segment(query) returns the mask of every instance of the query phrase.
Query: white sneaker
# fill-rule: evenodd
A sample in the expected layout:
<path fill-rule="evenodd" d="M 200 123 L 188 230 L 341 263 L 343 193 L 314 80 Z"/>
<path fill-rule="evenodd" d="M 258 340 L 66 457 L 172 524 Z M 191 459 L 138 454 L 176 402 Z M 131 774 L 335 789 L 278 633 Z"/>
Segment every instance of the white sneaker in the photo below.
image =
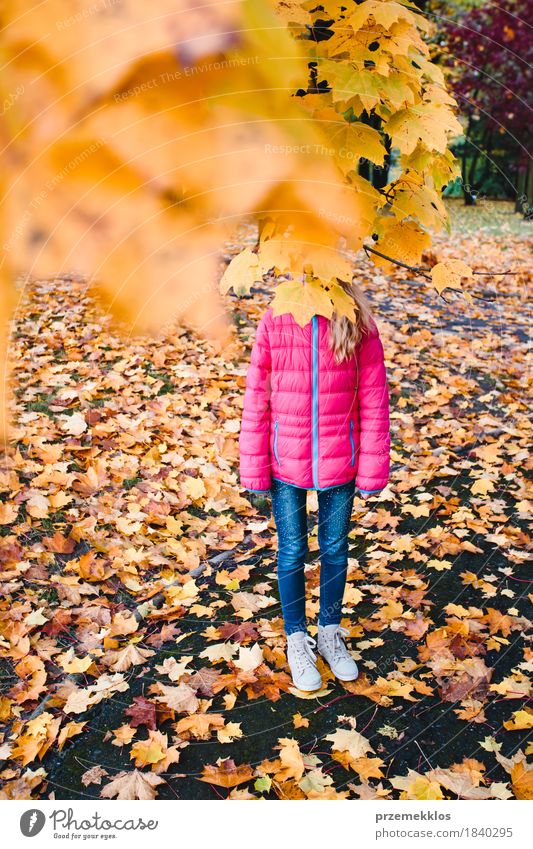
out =
<path fill-rule="evenodd" d="M 335 677 L 342 681 L 351 681 L 356 679 L 359 673 L 357 665 L 345 644 L 343 638 L 349 635 L 349 631 L 336 624 L 325 626 L 319 625 L 317 637 L 318 643 L 318 652 L 328 664 Z"/>
<path fill-rule="evenodd" d="M 312 652 L 312 647 L 316 647 L 316 642 L 310 635 L 303 631 L 298 631 L 287 636 L 287 658 L 290 668 L 294 684 L 299 689 L 305 691 L 313 691 L 321 688 L 322 682 L 321 676 L 316 665 L 316 655 Z"/>

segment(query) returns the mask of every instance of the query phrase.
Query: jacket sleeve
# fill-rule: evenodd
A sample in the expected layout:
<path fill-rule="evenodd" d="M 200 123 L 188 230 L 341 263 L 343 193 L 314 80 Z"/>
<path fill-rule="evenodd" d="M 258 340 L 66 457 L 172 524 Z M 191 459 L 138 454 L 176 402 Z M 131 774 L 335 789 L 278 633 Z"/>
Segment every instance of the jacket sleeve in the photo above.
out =
<path fill-rule="evenodd" d="M 358 360 L 359 375 L 358 388 L 359 420 L 360 436 L 359 459 L 355 486 L 366 492 L 376 492 L 388 485 L 390 461 L 389 389 L 384 360 L 384 350 L 376 324 L 364 338 L 359 351 Z"/>
<path fill-rule="evenodd" d="M 255 341 L 253 345 L 247 374 L 239 441 L 240 469 L 240 478 L 242 486 L 251 491 L 268 491 L 271 486 L 270 429 L 271 363 L 271 356 L 267 323 L 269 313 L 265 313 L 258 324 Z"/>

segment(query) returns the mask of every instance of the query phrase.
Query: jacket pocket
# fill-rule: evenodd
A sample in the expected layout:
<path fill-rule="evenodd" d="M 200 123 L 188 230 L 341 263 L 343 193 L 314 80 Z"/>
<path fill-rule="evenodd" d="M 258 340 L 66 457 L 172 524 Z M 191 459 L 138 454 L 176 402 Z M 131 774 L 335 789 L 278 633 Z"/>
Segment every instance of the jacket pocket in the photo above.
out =
<path fill-rule="evenodd" d="M 278 437 L 279 427 L 278 420 L 276 420 L 274 426 L 274 439 L 273 448 L 276 461 L 280 465 L 281 465 L 278 452 Z"/>
<path fill-rule="evenodd" d="M 353 434 L 353 422 L 354 421 L 350 420 L 350 425 L 349 432 L 351 448 L 351 465 L 353 466 L 355 462 L 355 446 Z"/>

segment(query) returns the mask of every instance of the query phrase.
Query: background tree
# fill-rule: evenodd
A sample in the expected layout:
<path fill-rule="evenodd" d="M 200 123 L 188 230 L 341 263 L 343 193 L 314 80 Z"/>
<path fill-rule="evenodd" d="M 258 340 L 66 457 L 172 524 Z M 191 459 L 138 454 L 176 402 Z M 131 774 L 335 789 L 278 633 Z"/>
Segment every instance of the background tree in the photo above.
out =
<path fill-rule="evenodd" d="M 533 169 L 528 144 L 531 122 L 531 92 L 533 88 L 533 42 L 531 38 L 531 21 L 533 17 L 533 0 L 503 0 L 498 3 L 432 3 L 430 10 L 438 24 L 439 32 L 436 42 L 441 58 L 450 69 L 450 83 L 466 121 L 464 140 L 453 148 L 460 158 L 465 203 L 472 204 L 479 193 L 504 196 L 515 200 L 518 208 L 529 214 L 533 201 Z"/>
<path fill-rule="evenodd" d="M 2 96 L 4 108 L 0 131 L 4 183 L 2 231 L 3 255 L 0 319 L 8 329 L 10 283 L 15 273 L 47 278 L 74 273 L 96 283 L 104 303 L 134 330 L 156 330 L 177 320 L 219 340 L 228 335 L 228 324 L 215 290 L 221 249 L 241 217 L 253 213 L 260 223 L 257 249 L 242 252 L 230 267 L 222 287 L 247 288 L 273 271 L 284 280 L 276 287 L 275 310 L 293 313 L 302 325 L 314 314 L 353 316 L 354 307 L 338 282 L 353 277 L 353 254 L 363 248 L 381 265 L 390 268 L 389 256 L 415 271 L 434 231 L 450 226 L 441 191 L 459 171 L 448 142 L 462 132 L 456 101 L 447 90 L 442 69 L 433 61 L 428 40 L 434 30 L 426 16 L 405 0 L 370 0 L 346 5 L 345 0 L 242 0 L 201 8 L 191 0 L 156 0 L 149 6 L 130 0 L 108 6 L 80 0 L 74 11 L 70 0 L 29 0 L 21 17 L 16 0 L 6 0 L 2 7 Z M 443 262 L 423 272 L 439 289 L 458 288 L 471 271 L 464 263 Z M 392 150 L 397 160 L 393 179 L 387 170 Z"/>

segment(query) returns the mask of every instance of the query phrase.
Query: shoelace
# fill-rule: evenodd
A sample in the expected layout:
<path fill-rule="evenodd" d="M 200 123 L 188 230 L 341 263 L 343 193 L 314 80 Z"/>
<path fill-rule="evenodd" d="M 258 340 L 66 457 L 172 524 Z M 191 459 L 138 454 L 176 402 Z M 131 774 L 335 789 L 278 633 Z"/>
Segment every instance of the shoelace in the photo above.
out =
<path fill-rule="evenodd" d="M 349 636 L 349 631 L 343 627 L 339 626 L 337 630 L 332 634 L 334 656 L 335 660 L 351 657 L 347 648 L 342 638 Z"/>
<path fill-rule="evenodd" d="M 316 656 L 311 649 L 316 647 L 316 642 L 312 636 L 306 633 L 304 640 L 298 643 L 293 643 L 292 646 L 294 653 L 294 658 L 298 667 L 298 671 L 303 672 L 308 666 L 315 666 Z"/>

